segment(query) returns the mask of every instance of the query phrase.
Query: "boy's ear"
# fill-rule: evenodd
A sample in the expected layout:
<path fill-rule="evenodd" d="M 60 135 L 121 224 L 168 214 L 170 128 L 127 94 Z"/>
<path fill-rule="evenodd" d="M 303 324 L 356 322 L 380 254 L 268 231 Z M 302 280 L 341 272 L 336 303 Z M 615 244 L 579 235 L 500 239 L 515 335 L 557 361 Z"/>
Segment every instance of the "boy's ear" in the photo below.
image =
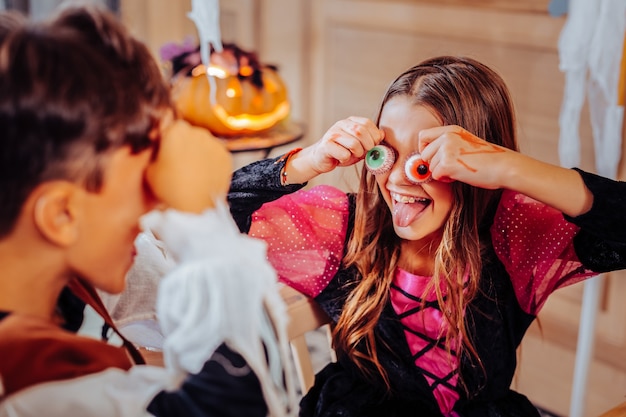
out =
<path fill-rule="evenodd" d="M 40 189 L 35 201 L 33 215 L 34 224 L 43 237 L 52 243 L 61 246 L 68 246 L 75 242 L 78 237 L 78 231 L 77 212 L 78 208 L 77 201 L 77 187 L 71 183 L 60 181 L 46 184 Z"/>

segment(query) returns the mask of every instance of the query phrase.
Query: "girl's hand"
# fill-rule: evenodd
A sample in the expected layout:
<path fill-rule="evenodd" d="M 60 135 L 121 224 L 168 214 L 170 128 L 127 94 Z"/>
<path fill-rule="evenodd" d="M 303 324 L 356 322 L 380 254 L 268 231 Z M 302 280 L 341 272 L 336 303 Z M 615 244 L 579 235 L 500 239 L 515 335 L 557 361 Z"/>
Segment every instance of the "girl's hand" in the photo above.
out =
<path fill-rule="evenodd" d="M 593 196 L 577 171 L 544 162 L 523 154 L 488 142 L 475 136 L 458 126 L 442 126 L 421 131 L 419 135 L 419 148 L 422 158 L 429 162 L 433 179 L 450 181 L 457 180 L 475 186 L 490 189 L 503 188 L 516 191 L 546 204 L 572 217 L 578 216 L 590 210 L 594 200 Z"/>
<path fill-rule="evenodd" d="M 321 174 L 329 172 L 339 166 L 349 166 L 363 159 L 367 151 L 382 141 L 384 137 L 384 132 L 376 127 L 372 121 L 366 118 L 353 116 L 335 123 L 324 135 L 319 141 L 294 154 L 289 160 L 286 170 L 286 184 L 302 184 Z"/>
<path fill-rule="evenodd" d="M 306 152 L 312 169 L 319 174 L 331 171 L 338 166 L 349 166 L 354 164 L 363 159 L 369 149 L 373 147 L 383 140 L 384 136 L 384 132 L 376 127 L 372 121 L 366 118 L 353 116 L 335 123 L 324 135 L 319 141 L 311 146 Z"/>
<path fill-rule="evenodd" d="M 433 179 L 441 181 L 461 181 L 482 188 L 495 189 L 503 187 L 504 176 L 507 172 L 506 168 L 507 160 L 516 152 L 488 142 L 472 134 L 459 126 L 450 125 L 422 130 L 419 135 L 419 150 L 423 159 L 429 163 Z"/>
<path fill-rule="evenodd" d="M 232 158 L 230 153 L 222 143 L 203 128 L 195 127 L 183 120 L 179 119 L 171 122 L 162 132 L 159 150 L 155 160 L 149 166 L 146 173 L 146 180 L 156 198 L 166 206 L 182 211 L 198 213 L 215 206 L 215 202 L 225 198 L 229 188 L 232 171 Z"/>

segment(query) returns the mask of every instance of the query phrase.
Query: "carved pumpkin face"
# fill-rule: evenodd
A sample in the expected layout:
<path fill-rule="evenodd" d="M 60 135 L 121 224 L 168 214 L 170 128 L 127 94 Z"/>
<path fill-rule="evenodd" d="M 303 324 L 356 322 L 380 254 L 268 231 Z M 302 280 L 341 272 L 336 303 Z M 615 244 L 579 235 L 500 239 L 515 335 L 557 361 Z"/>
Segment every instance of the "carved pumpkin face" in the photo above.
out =
<path fill-rule="evenodd" d="M 208 70 L 201 64 L 193 68 L 190 75 L 183 75 L 173 78 L 172 93 L 177 110 L 181 116 L 192 124 L 205 127 L 215 135 L 224 137 L 257 133 L 269 129 L 289 116 L 290 111 L 287 90 L 280 76 L 273 68 L 265 66 L 256 69 L 257 82 L 253 79 L 251 67 L 242 67 L 236 73 L 232 74 L 222 67 L 213 64 Z M 244 75 L 247 68 L 250 75 Z"/>

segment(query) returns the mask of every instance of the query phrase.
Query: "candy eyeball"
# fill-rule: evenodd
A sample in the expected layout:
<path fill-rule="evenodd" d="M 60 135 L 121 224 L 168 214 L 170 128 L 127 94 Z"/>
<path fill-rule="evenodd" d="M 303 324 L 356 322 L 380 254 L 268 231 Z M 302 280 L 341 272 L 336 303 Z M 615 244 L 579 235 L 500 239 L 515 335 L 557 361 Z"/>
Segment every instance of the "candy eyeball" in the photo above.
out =
<path fill-rule="evenodd" d="M 382 174 L 390 170 L 394 163 L 396 158 L 395 153 L 392 148 L 385 145 L 377 145 L 368 151 L 365 158 L 365 165 L 368 171 L 374 175 Z"/>
<path fill-rule="evenodd" d="M 422 159 L 420 153 L 413 153 L 407 160 L 405 166 L 405 175 L 409 181 L 415 184 L 419 184 L 427 182 L 432 179 L 431 175 L 432 175 L 428 163 Z"/>

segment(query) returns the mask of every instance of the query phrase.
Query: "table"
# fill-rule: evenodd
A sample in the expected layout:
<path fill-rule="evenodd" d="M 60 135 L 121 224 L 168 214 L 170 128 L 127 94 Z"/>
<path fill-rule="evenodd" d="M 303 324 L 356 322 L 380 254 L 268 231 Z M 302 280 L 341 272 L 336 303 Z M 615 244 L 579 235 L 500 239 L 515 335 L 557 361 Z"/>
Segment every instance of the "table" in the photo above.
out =
<path fill-rule="evenodd" d="M 267 158 L 273 149 L 279 146 L 289 144 L 301 139 L 304 135 L 305 128 L 303 123 L 291 121 L 284 121 L 266 131 L 256 134 L 231 137 L 220 137 L 229 151 L 233 153 L 255 151 L 264 151 L 263 158 Z"/>

